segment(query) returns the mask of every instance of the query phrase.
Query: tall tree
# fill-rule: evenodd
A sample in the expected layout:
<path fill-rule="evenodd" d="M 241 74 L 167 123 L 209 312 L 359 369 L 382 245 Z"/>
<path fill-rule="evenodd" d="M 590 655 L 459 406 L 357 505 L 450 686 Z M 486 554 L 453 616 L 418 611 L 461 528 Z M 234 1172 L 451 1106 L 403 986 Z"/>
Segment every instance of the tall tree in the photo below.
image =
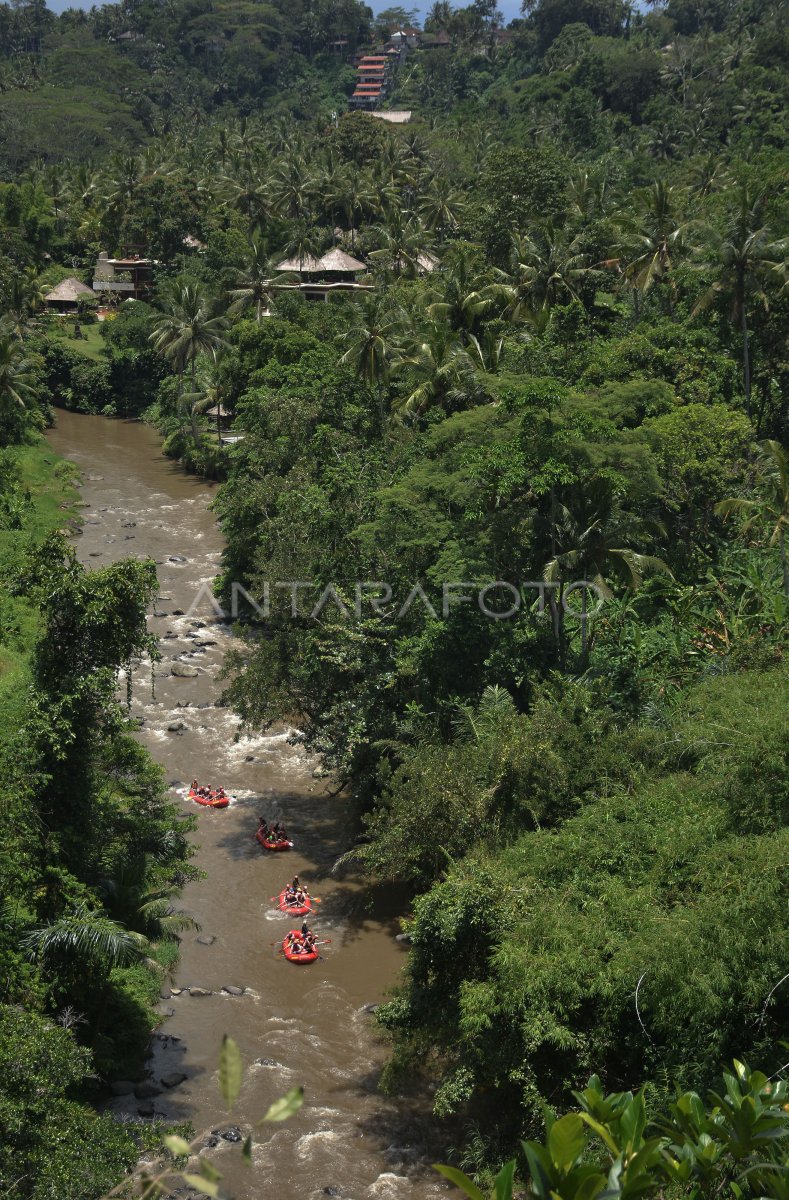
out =
<path fill-rule="evenodd" d="M 379 406 L 379 415 L 383 426 L 385 419 L 383 404 L 383 391 L 389 377 L 392 362 L 398 350 L 404 326 L 404 313 L 395 309 L 388 309 L 380 299 L 368 297 L 355 310 L 355 318 L 352 325 L 341 337 L 340 342 L 348 346 L 340 360 L 342 364 L 351 366 L 367 385 L 376 390 Z"/>
<path fill-rule="evenodd" d="M 163 302 L 164 311 L 156 320 L 150 338 L 155 350 L 171 363 L 180 380 L 180 390 L 183 391 L 183 377 L 188 367 L 191 367 L 192 391 L 195 391 L 195 376 L 197 359 L 204 354 L 215 358 L 225 343 L 224 334 L 228 324 L 227 319 L 218 309 L 216 301 L 209 297 L 198 282 L 182 277 L 175 278 L 165 292 Z"/>
<path fill-rule="evenodd" d="M 761 457 L 762 473 L 760 483 L 762 494 L 758 499 L 740 498 L 728 498 L 720 502 L 715 509 L 717 514 L 724 517 L 734 514 L 746 516 L 742 530 L 749 531 L 764 522 L 770 526 L 769 545 L 779 547 L 784 595 L 789 601 L 789 562 L 787 558 L 786 537 L 789 530 L 789 452 L 776 440 L 766 440 L 761 445 Z"/>
<path fill-rule="evenodd" d="M 729 209 L 723 230 L 707 226 L 705 242 L 698 255 L 702 266 L 716 277 L 692 310 L 694 315 L 705 309 L 719 296 L 727 299 L 730 319 L 741 335 L 744 397 L 749 415 L 751 410 L 751 358 L 749 310 L 756 303 L 768 308 L 771 288 L 776 294 L 787 282 L 789 238 L 777 238 L 769 225 L 763 221 L 766 198 L 763 192 L 756 192 L 747 181 L 738 190 L 736 203 Z"/>
<path fill-rule="evenodd" d="M 656 283 L 668 282 L 668 308 L 673 307 L 674 289 L 672 270 L 677 258 L 682 251 L 686 228 L 681 213 L 683 193 L 659 179 L 651 187 L 636 191 L 626 213 L 620 216 L 617 223 L 620 236 L 619 252 L 624 259 L 623 277 L 637 295 L 645 296 Z"/>
<path fill-rule="evenodd" d="M 548 517 L 550 538 L 555 549 L 544 569 L 544 581 L 558 585 L 555 600 L 555 616 L 560 662 L 564 667 L 565 649 L 566 588 L 570 583 L 583 581 L 592 585 L 601 598 L 612 596 L 609 579 L 616 579 L 627 589 L 633 591 L 640 587 L 645 574 L 657 572 L 671 576 L 668 566 L 659 558 L 643 554 L 637 548 L 653 538 L 656 528 L 626 509 L 610 480 L 602 475 L 595 475 L 552 496 Z M 581 616 L 582 660 L 587 656 L 587 620 L 585 606 Z M 585 601 L 586 588 L 582 592 Z"/>
<path fill-rule="evenodd" d="M 440 406 L 449 411 L 453 404 L 463 400 L 470 392 L 474 374 L 472 361 L 462 345 L 456 333 L 445 324 L 433 322 L 425 328 L 420 326 L 414 333 L 410 346 L 393 363 L 393 373 L 406 377 L 406 392 L 393 403 L 393 411 L 419 416 L 431 407 Z"/>
<path fill-rule="evenodd" d="M 292 281 L 295 277 L 286 273 L 278 273 L 273 258 L 269 255 L 267 243 L 257 235 L 250 240 L 248 252 L 244 262 L 235 272 L 234 284 L 229 293 L 232 302 L 228 312 L 229 317 L 240 315 L 252 307 L 257 321 L 270 312 L 273 296 L 277 287 Z"/>
<path fill-rule="evenodd" d="M 0 444 L 7 444 L 18 437 L 21 416 L 28 407 L 36 401 L 38 395 L 37 378 L 33 361 L 27 354 L 21 341 L 13 333 L 4 333 L 0 328 Z"/>
<path fill-rule="evenodd" d="M 566 232 L 550 223 L 531 236 L 519 235 L 513 239 L 508 270 L 499 273 L 499 282 L 489 289 L 490 295 L 504 300 L 509 315 L 516 320 L 530 319 L 547 313 L 557 304 L 579 298 L 578 289 L 588 269 L 586 255 L 582 253 L 578 237 L 570 238 Z"/>

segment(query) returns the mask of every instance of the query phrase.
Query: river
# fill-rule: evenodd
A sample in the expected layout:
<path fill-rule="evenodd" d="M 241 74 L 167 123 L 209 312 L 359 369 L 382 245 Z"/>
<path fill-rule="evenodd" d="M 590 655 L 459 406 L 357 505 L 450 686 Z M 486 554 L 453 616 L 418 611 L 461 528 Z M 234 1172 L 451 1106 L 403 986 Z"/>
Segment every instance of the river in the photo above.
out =
<path fill-rule="evenodd" d="M 205 1139 L 205 1153 L 223 1174 L 223 1187 L 238 1200 L 269 1195 L 288 1200 L 335 1195 L 349 1199 L 421 1200 L 443 1194 L 445 1188 L 430 1170 L 430 1129 L 422 1111 L 382 1097 L 375 1086 L 386 1053 L 369 1010 L 396 981 L 404 963 L 395 898 L 330 875 L 335 860 L 353 841 L 354 831 L 343 805 L 287 728 L 252 737 L 240 736 L 232 710 L 217 704 L 223 687 L 217 676 L 233 634 L 207 601 L 186 617 L 202 583 L 210 583 L 220 566 L 224 540 L 209 507 L 215 489 L 162 456 L 156 433 L 144 425 L 60 412 L 48 440 L 57 454 L 74 462 L 82 474 L 83 534 L 74 540 L 81 562 L 95 568 L 127 556 L 155 559 L 161 596 L 149 626 L 159 636 L 162 661 L 156 665 L 155 696 L 151 693 L 150 672 L 140 667 L 134 676 L 133 713 L 143 721 L 139 737 L 165 770 L 172 797 L 199 818 L 196 863 L 207 875 L 186 887 L 177 905 L 192 914 L 201 928 L 183 934 L 180 964 L 161 998 L 163 1022 L 152 1040 L 147 1081 L 154 1096 L 119 1095 L 111 1106 L 119 1115 L 191 1121 L 196 1132 L 247 1127 L 261 1117 L 270 1103 L 298 1083 L 305 1087 L 305 1104 L 295 1119 L 258 1130 L 252 1169 L 242 1164 L 239 1146 L 216 1134 Z M 272 945 L 293 923 L 269 901 L 296 871 L 322 901 L 313 928 L 329 941 L 319 962 L 307 967 L 287 964 Z M 238 1042 L 246 1070 L 239 1101 L 229 1117 L 218 1089 L 218 1055 L 225 1032 Z M 285 823 L 296 846 L 287 854 L 265 854 L 253 838 L 258 813 Z M 200 810 L 185 798 L 185 786 L 192 777 L 227 788 L 236 799 L 226 811 Z M 173 674 L 174 659 L 187 668 L 187 678 Z"/>

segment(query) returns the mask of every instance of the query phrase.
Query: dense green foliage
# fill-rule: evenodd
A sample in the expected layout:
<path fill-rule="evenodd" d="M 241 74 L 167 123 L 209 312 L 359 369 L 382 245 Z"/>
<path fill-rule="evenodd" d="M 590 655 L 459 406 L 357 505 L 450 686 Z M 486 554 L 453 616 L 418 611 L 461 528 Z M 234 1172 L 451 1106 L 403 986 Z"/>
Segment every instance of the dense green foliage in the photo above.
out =
<path fill-rule="evenodd" d="M 545 1102 L 562 1109 L 593 1069 L 616 1090 L 646 1089 L 666 1107 L 672 1082 L 703 1091 L 733 1052 L 772 1065 L 786 1016 L 787 755 L 788 291 L 786 24 L 780 4 L 673 0 L 643 13 L 618 0 L 538 0 L 501 38 L 491 4 L 435 5 L 425 26 L 433 36 L 395 76 L 392 104 L 416 109 L 412 124 L 391 128 L 362 113 L 331 118 L 354 83 L 346 63 L 325 51 L 338 34 L 364 46 L 370 17 L 359 4 L 285 5 L 119 5 L 53 19 L 31 4 L 0 11 L 15 40 L 6 58 L 0 197 L 0 431 L 15 443 L 46 420 L 48 399 L 93 413 L 145 414 L 161 428 L 167 452 L 222 481 L 215 507 L 229 542 L 220 586 L 228 605 L 245 588 L 248 643 L 227 696 L 252 727 L 298 712 L 307 740 L 359 807 L 362 835 L 344 862 L 413 889 L 407 977 L 378 1016 L 393 1038 L 390 1086 L 422 1074 L 435 1089 L 435 1113 L 461 1123 L 470 1168 L 496 1161 L 537 1130 Z M 63 968 L 55 995 L 36 972 L 44 958 L 80 942 L 90 920 L 104 952 L 79 971 L 109 1003 L 138 929 L 131 914 L 100 910 L 102 871 L 161 872 L 170 887 L 177 858 L 152 865 L 150 837 L 166 820 L 152 775 L 119 728 L 107 695 L 114 669 L 144 646 L 130 591 L 146 595 L 146 568 L 131 563 L 86 577 L 49 542 L 34 554 L 24 540 L 25 505 L 11 486 L 1 509 L 24 543 L 23 591 L 8 602 L 26 631 L 24 677 L 33 687 L 27 773 L 38 818 L 24 834 L 20 871 L 48 871 L 38 910 L 23 913 L 30 958 L 11 950 L 13 986 L 34 988 L 39 1008 L 67 1003 L 78 978 Z M 88 281 L 97 253 L 132 248 L 158 260 L 150 302 L 123 306 L 99 327 L 40 315 L 43 288 L 74 270 Z M 94 62 L 111 130 L 136 121 L 119 154 L 80 121 L 37 162 L 43 107 L 79 87 Z M 303 262 L 335 245 L 364 260 L 366 291 L 306 302 L 281 260 Z M 83 779 L 103 850 L 74 845 L 54 765 L 60 757 Z M 84 645 L 84 622 L 99 602 L 113 605 L 125 637 Z M 130 827 L 110 763 L 151 803 Z M 26 145 L 12 131 L 21 87 L 31 102 Z M 70 652 L 48 657 L 47 625 Z M 100 1044 L 104 1013 L 99 1000 L 90 1015 Z M 58 613 L 46 597 L 55 564 Z M 241 440 L 222 445 L 223 420 Z"/>
<path fill-rule="evenodd" d="M 100 1083 L 139 1070 L 153 1025 L 162 969 L 173 962 L 176 936 L 185 919 L 173 915 L 170 897 L 195 871 L 189 864 L 188 827 L 165 797 L 161 772 L 131 735 L 125 713 L 115 699 L 118 671 L 154 650 L 147 632 L 146 609 L 156 589 L 154 564 L 129 561 L 87 573 L 59 531 L 73 502 L 69 471 L 37 443 L 4 449 L 0 510 L 0 767 L 4 780 L 0 840 L 0 1125 L 0 1180 L 20 1197 L 95 1199 L 137 1161 L 144 1142 L 109 1117 L 99 1117 L 86 1101 Z"/>
<path fill-rule="evenodd" d="M 655 1114 L 651 1113 L 643 1091 L 605 1094 L 597 1076 L 592 1076 L 584 1090 L 573 1093 L 580 1110 L 558 1117 L 546 1108 L 544 1139 L 522 1143 L 523 1158 L 529 1173 L 529 1194 L 544 1199 L 574 1200 L 578 1196 L 643 1197 L 678 1190 L 696 1195 L 716 1195 L 725 1189 L 740 1197 L 770 1197 L 781 1200 L 785 1193 L 788 1127 L 787 1084 L 734 1060 L 733 1069 L 723 1073 L 724 1088 L 710 1092 L 706 1105 L 697 1092 L 677 1090 L 671 1102 Z M 518 1192 L 517 1162 L 513 1159 L 497 1173 L 491 1195 L 497 1200 L 511 1200 Z M 470 1200 L 483 1200 L 483 1194 L 473 1181 L 453 1167 L 439 1166 L 438 1170 L 463 1190 Z"/>

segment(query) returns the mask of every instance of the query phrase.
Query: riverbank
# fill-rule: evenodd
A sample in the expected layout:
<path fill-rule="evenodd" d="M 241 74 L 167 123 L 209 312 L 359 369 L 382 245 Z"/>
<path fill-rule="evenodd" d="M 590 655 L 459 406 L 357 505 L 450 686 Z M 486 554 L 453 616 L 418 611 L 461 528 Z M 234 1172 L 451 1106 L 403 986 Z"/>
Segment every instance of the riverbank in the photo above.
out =
<path fill-rule="evenodd" d="M 85 518 L 80 492 L 81 482 L 76 464 L 54 454 L 45 438 L 9 451 L 14 466 L 10 470 L 16 502 L 0 528 L 0 553 L 6 580 L 26 570 L 29 556 L 58 530 L 69 538 L 82 534 Z M 178 957 L 178 941 L 167 938 L 149 943 L 147 950 L 154 969 L 143 964 L 116 967 L 111 976 L 113 994 L 109 1009 L 117 1016 L 108 1055 L 98 1054 L 96 1064 L 100 1077 L 143 1078 L 149 1037 L 162 1019 L 156 1011 L 162 979 L 173 970 Z M 31 660 L 41 625 L 40 613 L 33 597 L 26 592 L 6 598 L 5 628 L 16 634 L 4 637 L 0 650 L 0 717 L 6 717 L 6 727 L 14 728 L 14 713 L 20 714 L 31 680 Z"/>
<path fill-rule="evenodd" d="M 0 1093 L 6 1134 L 0 1152 L 0 1178 L 16 1180 L 20 1195 L 54 1190 L 72 1200 L 92 1200 L 119 1180 L 145 1149 L 154 1150 L 161 1141 L 161 1124 L 126 1129 L 95 1109 L 116 1071 L 142 1078 L 150 1034 L 161 1018 L 156 1009 L 160 986 L 153 962 L 164 972 L 172 966 L 178 947 L 155 925 L 155 895 L 172 891 L 167 854 L 156 864 L 146 856 L 177 830 L 155 766 L 126 733 L 112 694 L 112 671 L 134 639 L 135 597 L 116 608 L 121 589 L 134 578 L 128 571 L 87 574 L 71 559 L 72 552 L 54 533 L 78 534 L 83 521 L 77 469 L 42 438 L 3 451 L 0 484 L 0 767 L 4 781 L 4 819 L 0 828 L 0 885 L 3 901 L 0 953 L 3 965 L 0 999 Z M 186 869 L 175 850 L 168 861 Z"/>

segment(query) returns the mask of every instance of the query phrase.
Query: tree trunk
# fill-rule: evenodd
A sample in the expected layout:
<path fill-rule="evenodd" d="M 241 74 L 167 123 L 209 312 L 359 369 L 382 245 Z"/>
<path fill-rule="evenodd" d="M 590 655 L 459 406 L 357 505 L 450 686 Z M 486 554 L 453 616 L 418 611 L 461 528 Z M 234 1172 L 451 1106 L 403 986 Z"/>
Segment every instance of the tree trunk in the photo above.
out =
<path fill-rule="evenodd" d="M 197 423 L 197 415 L 195 411 L 193 399 L 189 412 L 192 435 L 196 445 L 199 441 L 199 427 Z M 196 357 L 193 357 L 191 367 L 191 376 L 192 394 L 194 395 L 196 391 Z"/>
<path fill-rule="evenodd" d="M 782 570 L 784 594 L 789 601 L 789 562 L 787 558 L 787 553 L 785 535 L 783 528 L 780 533 L 780 550 Z"/>
<path fill-rule="evenodd" d="M 751 372 L 749 338 L 745 297 L 744 278 L 741 274 L 738 280 L 738 286 L 740 309 L 740 320 L 742 336 L 743 368 L 743 378 L 746 409 L 750 420 L 751 414 Z"/>
<path fill-rule="evenodd" d="M 386 428 L 386 422 L 384 413 L 383 398 L 383 389 L 381 376 L 379 376 L 377 383 L 378 402 L 380 427 L 383 433 Z"/>

